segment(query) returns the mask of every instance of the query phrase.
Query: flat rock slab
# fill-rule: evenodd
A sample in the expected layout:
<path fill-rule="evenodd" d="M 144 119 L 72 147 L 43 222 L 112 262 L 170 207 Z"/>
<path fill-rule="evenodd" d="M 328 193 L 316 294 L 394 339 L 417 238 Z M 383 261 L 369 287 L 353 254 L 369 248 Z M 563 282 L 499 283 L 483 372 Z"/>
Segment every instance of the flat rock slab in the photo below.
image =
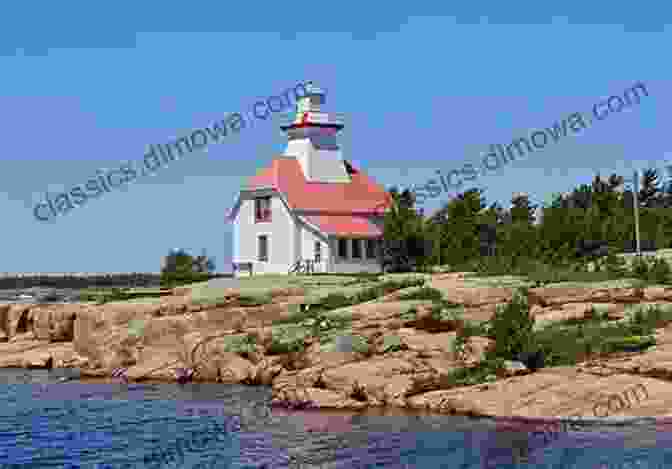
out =
<path fill-rule="evenodd" d="M 74 351 L 72 343 L 51 343 L 43 341 L 28 341 L 24 342 L 20 342 L 0 344 L 0 368 L 5 367 L 25 367 L 29 364 L 39 364 L 49 357 L 52 357 L 54 365 L 60 362 L 70 360 L 76 355 Z"/>
<path fill-rule="evenodd" d="M 176 354 L 166 350 L 152 348 L 143 350 L 143 355 L 146 355 L 146 358 L 142 360 L 139 364 L 129 367 L 126 376 L 131 381 L 135 381 L 149 379 L 158 379 L 171 381 L 175 381 L 175 370 L 179 367 L 186 367 L 176 356 Z"/>
<path fill-rule="evenodd" d="M 524 376 L 514 377 L 497 382 L 447 390 L 433 391 L 408 398 L 410 408 L 425 409 L 439 412 L 486 416 L 509 416 L 535 418 L 553 418 L 582 417 L 586 418 L 666 416 L 672 414 L 672 383 L 656 379 L 626 374 L 617 374 L 602 376 L 578 372 L 572 368 L 555 368 Z"/>
<path fill-rule="evenodd" d="M 627 373 L 645 377 L 649 377 L 668 380 L 672 379 L 672 343 L 669 343 L 670 337 L 669 329 L 665 329 L 666 332 L 661 332 L 657 333 L 657 338 L 660 342 L 656 347 L 649 351 L 637 354 L 631 354 L 618 358 L 610 358 L 603 360 L 598 360 L 585 364 L 583 369 L 587 372 L 599 375 L 609 375 Z"/>

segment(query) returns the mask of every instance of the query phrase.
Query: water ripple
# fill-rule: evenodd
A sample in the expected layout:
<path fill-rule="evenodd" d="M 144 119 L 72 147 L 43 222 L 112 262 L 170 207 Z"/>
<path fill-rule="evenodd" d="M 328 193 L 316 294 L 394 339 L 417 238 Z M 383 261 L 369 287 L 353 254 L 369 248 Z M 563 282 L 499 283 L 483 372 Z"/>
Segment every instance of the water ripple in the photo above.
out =
<path fill-rule="evenodd" d="M 530 420 L 513 429 L 507 419 L 470 419 L 465 417 L 426 415 L 379 416 L 310 411 L 290 413 L 268 409 L 270 392 L 267 388 L 223 385 L 111 385 L 71 382 L 56 384 L 47 373 L 31 372 L 28 377 L 34 384 L 20 384 L 24 371 L 0 371 L 0 379 L 10 383 L 0 386 L 0 458 L 0 469 L 19 463 L 24 467 L 73 467 L 120 468 L 124 467 L 277 468 L 301 469 L 310 467 L 354 469 L 361 467 L 474 469 L 532 467 L 623 468 L 672 467 L 671 419 L 600 420 L 573 424 L 570 431 L 550 437 L 539 430 L 539 423 Z"/>

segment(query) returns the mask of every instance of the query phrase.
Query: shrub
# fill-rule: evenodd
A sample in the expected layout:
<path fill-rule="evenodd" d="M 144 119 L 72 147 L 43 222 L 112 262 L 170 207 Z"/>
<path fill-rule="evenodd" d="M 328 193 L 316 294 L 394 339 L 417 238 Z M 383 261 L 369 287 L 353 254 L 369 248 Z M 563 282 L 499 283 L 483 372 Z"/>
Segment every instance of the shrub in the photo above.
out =
<path fill-rule="evenodd" d="M 512 300 L 505 305 L 497 305 L 495 313 L 490 321 L 490 333 L 495 342 L 494 347 L 488 351 L 488 358 L 501 358 L 507 360 L 511 360 L 520 353 L 534 351 L 534 341 L 533 330 L 535 319 L 530 315 L 527 297 L 527 288 L 518 288 L 514 293 Z"/>
<path fill-rule="evenodd" d="M 645 348 L 655 343 L 653 336 L 656 326 L 665 323 L 664 313 L 657 308 L 637 308 L 627 321 L 605 323 L 595 320 L 571 323 L 567 321 L 551 325 L 535 333 L 535 343 L 545 354 L 547 366 L 556 366 L 573 365 L 588 358 L 594 354 L 607 354 L 620 351 L 633 351 Z"/>
<path fill-rule="evenodd" d="M 297 311 L 289 317 L 274 321 L 277 324 L 285 324 L 289 326 L 299 327 L 307 333 L 314 337 L 318 337 L 321 342 L 329 342 L 336 333 L 347 329 L 351 326 L 352 319 L 349 315 L 335 314 L 326 314 L 326 312 L 319 309 L 311 308 L 304 311 Z"/>
<path fill-rule="evenodd" d="M 79 294 L 79 301 L 83 301 L 85 302 L 92 301 L 98 304 L 104 304 L 108 302 L 123 301 L 133 298 L 134 295 L 130 294 L 127 290 L 115 287 L 108 290 L 88 290 L 84 291 Z"/>
<path fill-rule="evenodd" d="M 262 294 L 258 295 L 241 295 L 238 299 L 239 305 L 243 307 L 247 307 L 260 306 L 272 303 L 272 298 L 270 294 Z"/>
<path fill-rule="evenodd" d="M 647 279 L 649 270 L 649 267 L 645 259 L 639 257 L 635 257 L 632 262 L 630 270 L 633 275 L 638 278 L 643 279 Z"/>
<path fill-rule="evenodd" d="M 656 257 L 649 257 L 643 258 L 639 257 L 635 257 L 632 261 L 629 272 L 628 273 L 637 278 L 649 282 L 661 284 L 670 282 L 672 275 L 672 269 L 669 263 L 664 259 Z"/>
<path fill-rule="evenodd" d="M 256 351 L 256 338 L 252 335 L 248 334 L 243 336 L 231 336 L 225 338 L 225 345 L 224 347 L 225 351 L 240 354 L 248 354 L 252 353 Z"/>
<path fill-rule="evenodd" d="M 406 311 L 400 314 L 400 319 L 403 321 L 415 321 L 417 318 L 417 308 L 413 307 L 411 308 L 410 308 Z"/>
<path fill-rule="evenodd" d="M 399 296 L 399 300 L 429 300 L 437 302 L 443 300 L 443 295 L 441 291 L 431 287 L 424 286 L 416 291 L 403 294 Z"/>
<path fill-rule="evenodd" d="M 322 314 L 319 314 L 314 317 L 310 317 L 304 320 L 301 324 L 301 326 L 311 331 L 311 335 L 315 337 L 324 337 L 335 331 L 343 330 L 350 324 L 347 318 L 340 316 L 330 316 L 328 317 Z"/>
<path fill-rule="evenodd" d="M 672 270 L 669 264 L 666 260 L 659 258 L 654 258 L 650 261 L 648 274 L 647 279 L 650 281 L 658 283 L 666 283 L 669 281 Z"/>
<path fill-rule="evenodd" d="M 272 340 L 266 352 L 269 355 L 285 354 L 292 352 L 302 352 L 305 348 L 305 340 L 308 336 L 308 331 L 303 327 L 299 325 L 289 325 L 285 326 L 277 326 L 273 328 L 272 336 Z"/>
<path fill-rule="evenodd" d="M 160 283 L 161 288 L 172 288 L 193 283 L 201 282 L 209 280 L 211 278 L 211 274 L 207 273 L 185 272 L 177 271 L 179 272 L 161 272 Z"/>
<path fill-rule="evenodd" d="M 649 305 L 636 307 L 630 316 L 630 323 L 635 326 L 645 327 L 649 329 L 661 328 L 666 326 L 672 322 L 672 305 L 664 304 L 666 305 Z"/>
<path fill-rule="evenodd" d="M 402 343 L 400 337 L 396 335 L 388 335 L 383 337 L 383 343 L 381 349 L 382 353 L 394 352 L 402 350 Z"/>
<path fill-rule="evenodd" d="M 491 381 L 491 378 L 503 365 L 504 360 L 499 358 L 488 359 L 471 368 L 459 368 L 451 371 L 440 377 L 440 388 L 444 389 L 463 386 L 469 386 Z"/>
<path fill-rule="evenodd" d="M 606 257 L 604 261 L 604 265 L 607 272 L 619 275 L 623 275 L 627 274 L 627 261 L 623 258 L 614 254 L 612 251 Z"/>
<path fill-rule="evenodd" d="M 352 304 L 352 300 L 342 293 L 330 293 L 322 299 L 318 305 L 319 309 L 327 310 L 338 309 L 344 307 L 350 306 Z"/>
<path fill-rule="evenodd" d="M 646 336 L 638 336 L 616 337 L 610 338 L 604 341 L 602 345 L 602 351 L 606 353 L 611 353 L 621 351 L 640 351 L 656 344 L 655 337 L 648 335 Z"/>
<path fill-rule="evenodd" d="M 352 335 L 352 341 L 353 351 L 364 354 L 368 354 L 370 351 L 368 340 L 364 337 L 359 335 Z"/>
<path fill-rule="evenodd" d="M 475 336 L 486 336 L 487 334 L 483 325 L 472 321 L 465 321 L 463 327 L 457 330 L 456 336 L 452 344 L 452 350 L 456 357 L 461 356 L 465 351 L 466 344 L 469 338 Z"/>
<path fill-rule="evenodd" d="M 368 302 L 398 290 L 410 287 L 423 285 L 426 281 L 421 278 L 406 278 L 401 280 L 388 280 L 380 284 L 364 289 L 356 294 L 351 304 L 354 304 Z"/>
<path fill-rule="evenodd" d="M 458 321 L 462 319 L 465 309 L 463 305 L 456 304 L 443 300 L 433 304 L 431 308 L 431 316 L 433 320 L 440 321 Z"/>

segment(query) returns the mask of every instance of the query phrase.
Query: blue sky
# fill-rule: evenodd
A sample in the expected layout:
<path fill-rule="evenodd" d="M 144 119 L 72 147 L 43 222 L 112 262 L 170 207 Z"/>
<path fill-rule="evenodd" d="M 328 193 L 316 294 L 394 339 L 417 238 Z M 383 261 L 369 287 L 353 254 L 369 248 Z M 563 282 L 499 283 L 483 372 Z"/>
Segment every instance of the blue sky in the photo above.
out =
<path fill-rule="evenodd" d="M 43 7 L 5 5 L 0 33 L 0 118 L 4 135 L 0 161 L 0 272 L 158 271 L 161 256 L 175 246 L 216 256 L 218 270 L 230 270 L 231 228 L 224 219 L 243 181 L 284 149 L 285 140 L 276 120 L 261 122 L 200 151 L 85 204 L 50 222 L 38 222 L 32 212 L 47 190 L 58 194 L 95 176 L 98 169 L 115 169 L 124 161 L 141 161 L 148 145 L 169 142 L 308 79 L 328 90 L 326 110 L 345 113 L 347 122 L 341 139 L 344 155 L 385 186 L 423 184 L 440 169 L 444 174 L 469 162 L 477 163 L 492 142 L 506 144 L 579 111 L 587 115 L 595 104 L 641 81 L 650 93 L 640 104 L 554 143 L 479 180 L 489 202 L 498 200 L 507 206 L 513 191 L 526 191 L 539 202 L 554 191 L 565 191 L 590 180 L 595 172 L 627 174 L 635 167 L 659 166 L 672 159 L 672 145 L 664 128 L 672 121 L 669 54 L 672 28 L 664 23 L 672 8 L 659 2 L 655 9 L 637 4 L 590 5 L 584 2 L 493 4 L 474 2 L 458 6 L 419 2 L 380 3 L 348 2 L 295 5 L 286 3 L 204 2 L 193 4 L 148 2 L 97 4 L 74 2 Z M 423 204 L 431 212 L 447 200 L 445 193 Z"/>

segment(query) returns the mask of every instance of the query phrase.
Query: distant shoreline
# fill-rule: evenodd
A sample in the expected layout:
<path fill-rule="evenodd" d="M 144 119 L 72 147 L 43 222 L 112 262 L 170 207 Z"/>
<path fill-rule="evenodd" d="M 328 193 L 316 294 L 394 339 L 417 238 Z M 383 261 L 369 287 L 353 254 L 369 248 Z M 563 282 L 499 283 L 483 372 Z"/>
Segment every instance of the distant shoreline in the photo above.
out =
<path fill-rule="evenodd" d="M 160 273 L 139 273 L 133 272 L 131 273 L 33 273 L 0 273 L 0 290 L 23 290 L 33 288 L 72 289 L 77 290 L 93 288 L 111 288 L 160 287 Z M 211 278 L 232 278 L 232 273 L 214 273 Z"/>

